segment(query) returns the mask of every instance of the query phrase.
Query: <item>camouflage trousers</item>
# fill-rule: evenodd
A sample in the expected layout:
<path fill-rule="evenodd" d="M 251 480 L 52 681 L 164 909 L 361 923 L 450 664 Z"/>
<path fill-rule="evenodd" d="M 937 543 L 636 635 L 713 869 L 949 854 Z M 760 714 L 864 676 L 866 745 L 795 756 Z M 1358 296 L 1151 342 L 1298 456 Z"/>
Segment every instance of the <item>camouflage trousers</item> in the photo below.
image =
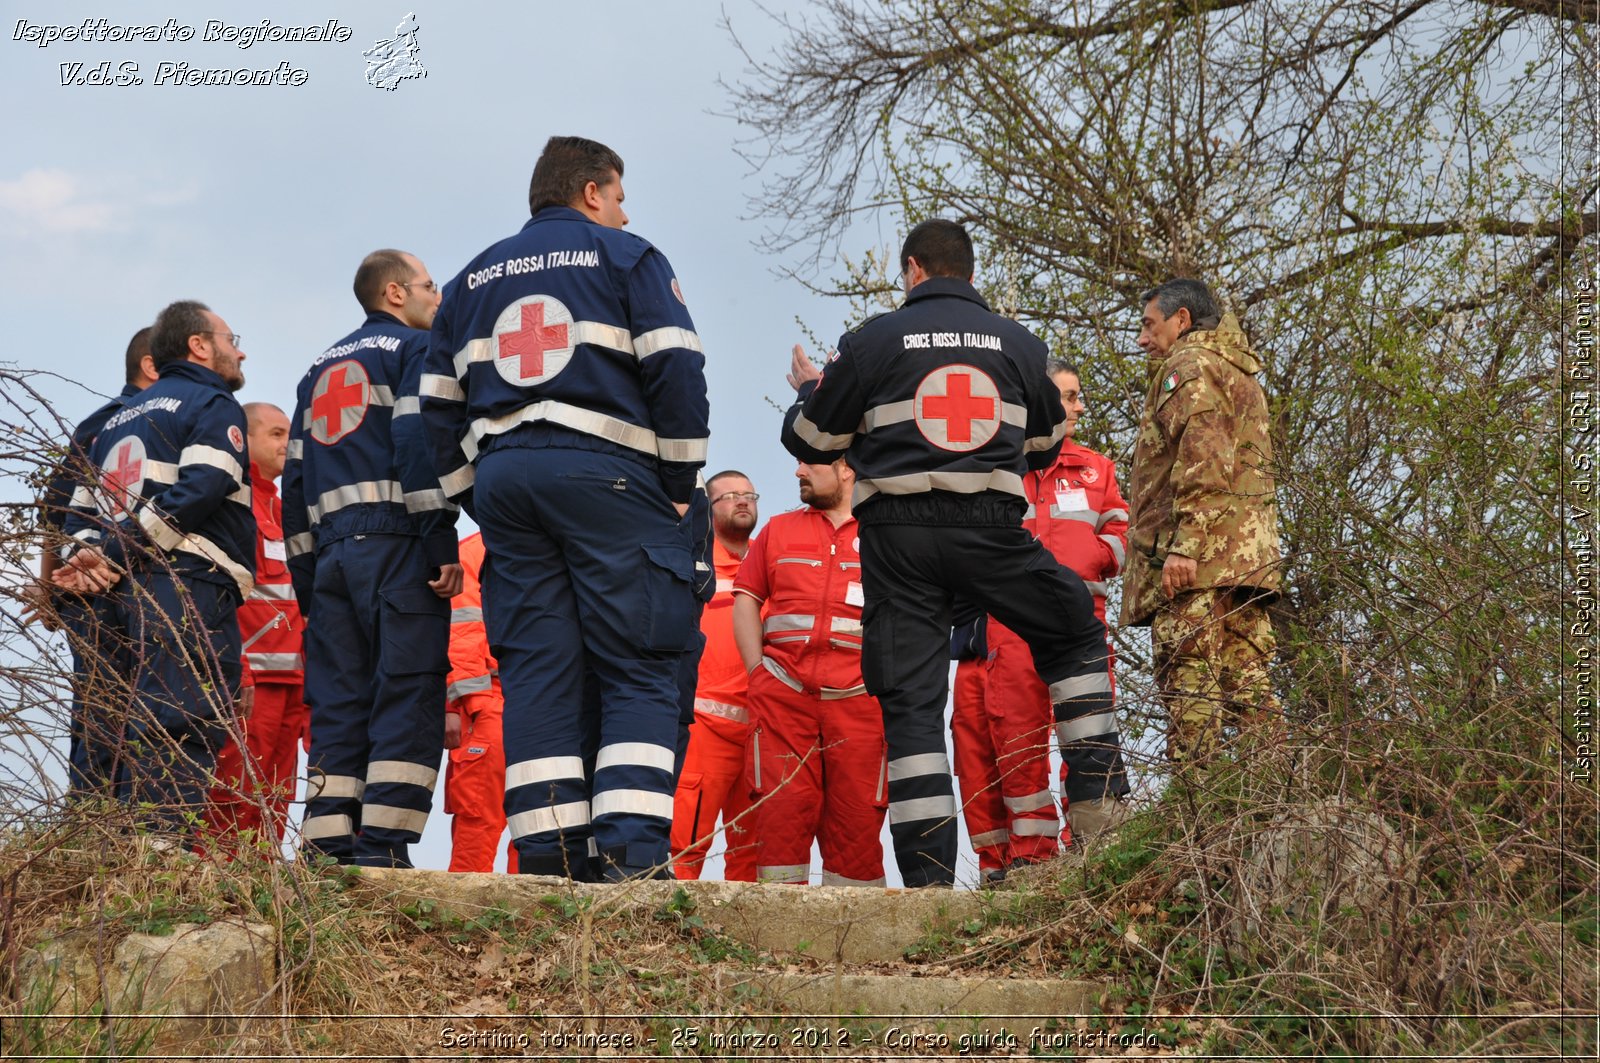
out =
<path fill-rule="evenodd" d="M 1251 602 L 1236 602 L 1233 592 L 1223 587 L 1182 593 L 1155 613 L 1152 629 L 1155 671 L 1160 697 L 1169 715 L 1168 758 L 1176 762 L 1207 756 L 1221 747 L 1225 725 L 1255 733 L 1255 737 L 1270 741 L 1282 735 L 1282 710 L 1272 691 L 1268 669 L 1276 648 L 1276 638 L 1264 605 Z"/>

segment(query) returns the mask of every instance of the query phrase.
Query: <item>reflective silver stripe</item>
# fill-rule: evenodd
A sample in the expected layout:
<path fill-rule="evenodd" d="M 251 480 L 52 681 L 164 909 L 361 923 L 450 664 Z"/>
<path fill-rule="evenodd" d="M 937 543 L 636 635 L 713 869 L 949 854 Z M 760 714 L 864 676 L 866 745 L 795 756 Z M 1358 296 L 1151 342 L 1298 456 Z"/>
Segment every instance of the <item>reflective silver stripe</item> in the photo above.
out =
<path fill-rule="evenodd" d="M 757 881 L 764 883 L 787 884 L 803 884 L 809 881 L 810 868 L 808 864 L 759 866 L 757 870 Z"/>
<path fill-rule="evenodd" d="M 829 638 L 829 644 L 835 648 L 858 653 L 862 651 L 862 645 L 858 642 L 853 642 L 838 638 Z"/>
<path fill-rule="evenodd" d="M 304 666 L 303 654 L 295 653 L 273 652 L 275 653 L 249 653 L 245 655 L 251 668 L 260 671 L 302 671 Z"/>
<path fill-rule="evenodd" d="M 694 707 L 696 712 L 727 719 L 742 723 L 748 722 L 748 711 L 746 707 L 727 704 L 704 698 L 695 698 Z"/>
<path fill-rule="evenodd" d="M 674 326 L 668 326 L 649 331 L 633 340 L 633 349 L 635 356 L 641 360 L 664 349 L 679 348 L 699 352 L 704 350 L 696 332 Z"/>
<path fill-rule="evenodd" d="M 1119 572 L 1125 563 L 1126 550 L 1122 537 L 1107 534 L 1098 536 L 1112 550 Z"/>
<path fill-rule="evenodd" d="M 586 344 L 603 347 L 630 355 L 634 354 L 634 343 L 628 329 L 596 321 L 572 321 L 568 327 L 572 345 Z M 495 336 L 472 339 L 455 354 L 453 364 L 457 380 L 464 379 L 468 365 L 480 362 L 493 362 L 499 359 L 498 341 Z"/>
<path fill-rule="evenodd" d="M 470 426 L 471 441 L 474 448 L 487 436 L 502 434 L 525 424 L 548 422 L 601 438 L 653 455 L 657 454 L 658 447 L 656 435 L 652 430 L 613 417 L 552 400 L 545 400 L 527 405 L 512 413 L 496 418 L 477 418 Z"/>
<path fill-rule="evenodd" d="M 178 466 L 204 465 L 220 469 L 226 472 L 236 481 L 244 477 L 244 470 L 235 456 L 217 448 L 201 444 L 192 444 L 183 448 L 179 455 Z"/>
<path fill-rule="evenodd" d="M 768 617 L 763 621 L 763 632 L 768 633 L 782 631 L 810 631 L 815 625 L 815 616 L 803 614 L 776 614 Z"/>
<path fill-rule="evenodd" d="M 314 538 L 312 533 L 308 531 L 290 536 L 285 542 L 287 558 L 293 558 L 314 552 Z"/>
<path fill-rule="evenodd" d="M 823 432 L 801 412 L 796 418 L 793 427 L 795 434 L 804 442 L 815 449 L 823 451 L 838 451 L 847 449 L 855 438 L 856 432 L 835 435 Z"/>
<path fill-rule="evenodd" d="M 1086 581 L 1084 583 L 1086 589 L 1093 595 L 1104 597 L 1108 594 L 1109 586 L 1106 582 L 1100 581 Z"/>
<path fill-rule="evenodd" d="M 402 498 L 409 513 L 418 513 L 452 509 L 444 490 L 437 488 L 433 488 L 410 492 L 406 492 Z"/>
<path fill-rule="evenodd" d="M 896 824 L 949 818 L 954 816 L 956 812 L 955 799 L 951 794 L 889 803 L 888 818 L 892 824 Z"/>
<path fill-rule="evenodd" d="M 460 467 L 440 478 L 441 488 L 450 496 L 457 496 L 472 488 L 475 480 L 475 468 L 469 464 Z"/>
<path fill-rule="evenodd" d="M 1048 788 L 1034 793 L 1017 797 L 1003 797 L 1003 804 L 1012 813 L 1032 811 L 1042 808 L 1053 808 L 1054 803 L 1053 794 Z"/>
<path fill-rule="evenodd" d="M 374 827 L 406 831 L 420 835 L 425 831 L 429 812 L 393 806 L 364 804 L 362 810 L 363 831 Z"/>
<path fill-rule="evenodd" d="M 237 490 L 232 493 L 228 496 L 229 500 L 247 507 L 251 507 L 252 503 L 251 490 L 249 484 L 240 484 Z"/>
<path fill-rule="evenodd" d="M 1091 510 L 1065 510 L 1056 504 L 1051 506 L 1051 517 L 1060 520 L 1070 520 L 1088 524 L 1093 527 L 1097 525 L 1097 515 Z"/>
<path fill-rule="evenodd" d="M 950 772 L 949 762 L 945 752 L 933 752 L 904 757 L 889 761 L 887 766 L 888 778 L 891 783 L 917 777 L 932 775 L 948 776 Z"/>
<path fill-rule="evenodd" d="M 306 800 L 310 801 L 319 798 L 342 799 L 358 799 L 362 797 L 365 787 L 365 780 L 360 777 L 328 775 L 313 772 L 308 781 Z"/>
<path fill-rule="evenodd" d="M 299 438 L 289 440 L 287 450 L 287 460 L 291 460 L 296 461 L 303 460 L 304 450 L 304 440 Z"/>
<path fill-rule="evenodd" d="M 164 550 L 186 552 L 203 558 L 234 579 L 242 597 L 249 598 L 254 586 L 253 573 L 235 562 L 219 547 L 206 537 L 193 533 L 185 535 L 179 532 L 152 508 L 147 506 L 139 511 L 138 522 L 157 546 Z"/>
<path fill-rule="evenodd" d="M 1104 512 L 1099 515 L 1099 519 L 1097 527 L 1102 527 L 1111 521 L 1118 520 L 1125 522 L 1129 520 L 1129 512 L 1125 509 L 1116 509 Z"/>
<path fill-rule="evenodd" d="M 393 417 L 397 417 L 420 414 L 420 400 L 418 396 L 401 396 L 394 403 Z"/>
<path fill-rule="evenodd" d="M 1107 712 L 1058 723 L 1055 727 L 1058 741 L 1063 746 L 1078 741 L 1108 735 L 1117 736 L 1118 727 L 1115 712 Z"/>
<path fill-rule="evenodd" d="M 833 617 L 830 622 L 830 628 L 833 632 L 860 637 L 863 632 L 861 621 L 857 618 L 841 617 Z"/>
<path fill-rule="evenodd" d="M 466 394 L 456 379 L 442 374 L 422 374 L 419 383 L 419 397 L 427 397 L 456 402 L 465 402 Z"/>
<path fill-rule="evenodd" d="M 590 809 L 587 801 L 578 801 L 535 809 L 509 816 L 508 821 L 512 836 L 516 838 L 585 826 L 590 823 Z"/>
<path fill-rule="evenodd" d="M 592 798 L 592 815 L 596 818 L 605 815 L 645 815 L 671 821 L 674 805 L 674 794 L 635 789 L 613 789 L 595 793 Z"/>
<path fill-rule="evenodd" d="M 806 693 L 803 685 L 789 675 L 783 667 L 771 657 L 763 656 L 760 664 L 780 682 L 797 692 Z M 864 683 L 848 688 L 820 688 L 816 695 L 821 700 L 839 700 L 864 694 L 866 690 Z M 771 642 L 799 641 L 793 637 L 786 639 L 772 639 Z"/>
<path fill-rule="evenodd" d="M 821 688 L 818 695 L 821 700 L 841 700 L 867 693 L 864 683 L 848 688 Z"/>
<path fill-rule="evenodd" d="M 1010 835 L 1009 831 L 1004 829 L 970 835 L 970 842 L 975 848 L 979 848 L 1008 843 Z"/>
<path fill-rule="evenodd" d="M 1031 437 L 1026 440 L 1023 448 L 1025 453 L 1046 450 L 1050 449 L 1058 442 L 1065 438 L 1066 424 L 1064 420 L 1055 427 L 1050 435 Z"/>
<path fill-rule="evenodd" d="M 826 886 L 851 887 L 886 887 L 886 880 L 883 876 L 872 880 L 856 880 L 824 870 L 821 877 L 821 885 Z"/>
<path fill-rule="evenodd" d="M 996 468 L 990 472 L 926 472 L 858 480 L 853 500 L 857 505 L 876 494 L 881 493 L 892 495 L 917 494 L 935 490 L 945 490 L 955 493 L 972 494 L 993 490 L 1025 497 L 1022 479 L 1016 473 Z"/>
<path fill-rule="evenodd" d="M 308 506 L 309 518 L 313 524 L 320 522 L 322 518 L 351 505 L 390 502 L 404 505 L 405 498 L 402 485 L 392 480 L 365 481 L 344 485 L 323 493 L 316 504 Z"/>
<path fill-rule="evenodd" d="M 459 607 L 452 609 L 450 617 L 452 623 L 483 622 L 483 612 L 481 607 Z"/>
<path fill-rule="evenodd" d="M 1058 819 L 1053 815 L 1048 818 L 1025 819 L 1013 821 L 1010 831 L 1011 837 L 1048 837 L 1056 835 L 1060 827 Z"/>
<path fill-rule="evenodd" d="M 1110 693 L 1112 689 L 1110 677 L 1105 671 L 1062 679 L 1049 686 L 1049 696 L 1052 704 L 1058 703 L 1082 696 L 1099 693 Z"/>
<path fill-rule="evenodd" d="M 281 626 L 285 618 L 283 614 L 275 611 L 271 619 L 254 632 L 247 638 L 243 639 L 241 646 L 241 651 L 246 651 L 267 634 Z"/>
<path fill-rule="evenodd" d="M 325 815 L 307 818 L 301 826 L 301 837 L 308 840 L 316 840 L 325 838 L 349 836 L 354 834 L 353 819 L 348 815 Z"/>
<path fill-rule="evenodd" d="M 870 432 L 887 426 L 915 419 L 915 399 L 908 399 L 879 405 L 868 410 L 864 413 L 861 424 L 864 430 Z"/>
<path fill-rule="evenodd" d="M 697 438 L 681 439 L 657 437 L 657 453 L 662 460 L 677 462 L 704 462 L 708 454 L 708 438 Z"/>
<path fill-rule="evenodd" d="M 387 385 L 368 383 L 368 404 L 373 405 L 391 407 L 395 405 L 395 396 L 392 388 Z"/>
<path fill-rule="evenodd" d="M 75 488 L 69 501 L 69 506 L 74 509 L 85 510 L 92 510 L 97 508 L 95 496 L 89 487 L 80 485 Z"/>
<path fill-rule="evenodd" d="M 583 759 L 575 756 L 556 756 L 523 761 L 507 767 L 505 786 L 507 791 L 525 785 L 560 781 L 585 779 Z"/>
<path fill-rule="evenodd" d="M 1031 520 L 1035 518 L 1037 513 L 1036 506 L 1030 502 L 1027 506 L 1023 514 L 1023 520 Z"/>
<path fill-rule="evenodd" d="M 492 690 L 492 679 L 490 675 L 486 674 L 477 676 L 468 677 L 449 684 L 446 689 L 446 702 L 454 702 L 470 694 L 488 692 Z"/>
<path fill-rule="evenodd" d="M 731 579 L 718 578 L 716 582 L 716 593 L 732 593 L 734 586 L 734 581 Z"/>
<path fill-rule="evenodd" d="M 620 742 L 602 746 L 597 755 L 595 769 L 596 773 L 603 769 L 622 767 L 641 767 L 657 769 L 670 774 L 674 769 L 675 749 L 644 742 Z"/>
<path fill-rule="evenodd" d="M 366 781 L 369 787 L 382 783 L 395 783 L 419 786 L 431 791 L 435 788 L 438 772 L 437 767 L 397 760 L 370 761 L 367 768 Z"/>
<path fill-rule="evenodd" d="M 282 601 L 291 601 L 295 599 L 292 583 L 264 583 L 257 581 L 251 595 L 251 600 Z"/>

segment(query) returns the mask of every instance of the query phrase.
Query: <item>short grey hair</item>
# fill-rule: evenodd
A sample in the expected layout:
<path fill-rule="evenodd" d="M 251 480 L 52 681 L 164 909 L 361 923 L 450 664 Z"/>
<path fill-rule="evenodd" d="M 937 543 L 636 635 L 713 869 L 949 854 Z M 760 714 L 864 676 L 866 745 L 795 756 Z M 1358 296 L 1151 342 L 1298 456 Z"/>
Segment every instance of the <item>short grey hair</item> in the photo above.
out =
<path fill-rule="evenodd" d="M 1176 278 L 1167 281 L 1145 292 L 1141 299 L 1141 306 L 1155 299 L 1163 317 L 1171 317 L 1179 308 L 1188 309 L 1193 328 L 1204 330 L 1214 329 L 1220 324 L 1221 312 L 1218 302 L 1209 287 L 1201 281 L 1191 278 Z"/>

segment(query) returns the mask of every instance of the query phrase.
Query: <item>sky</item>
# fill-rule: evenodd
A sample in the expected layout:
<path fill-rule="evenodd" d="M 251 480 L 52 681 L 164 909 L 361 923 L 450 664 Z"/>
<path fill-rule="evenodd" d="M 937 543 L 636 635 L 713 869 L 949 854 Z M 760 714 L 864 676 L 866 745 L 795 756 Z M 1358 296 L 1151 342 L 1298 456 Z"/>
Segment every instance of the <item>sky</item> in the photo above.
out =
<path fill-rule="evenodd" d="M 207 302 L 241 338 L 247 384 L 238 397 L 292 407 L 295 385 L 313 358 L 363 320 L 349 286 L 359 260 L 373 248 L 396 247 L 417 254 L 441 283 L 473 255 L 526 221 L 528 174 L 547 136 L 576 133 L 605 142 L 622 154 L 629 229 L 651 240 L 672 262 L 705 348 L 712 426 L 708 471 L 735 466 L 752 476 L 766 516 L 797 504 L 794 464 L 778 443 L 789 350 L 805 333 L 837 337 L 850 310 L 783 276 L 786 263 L 756 249 L 762 223 L 746 219 L 757 180 L 734 149 L 742 134 L 718 79 L 738 81 L 746 63 L 720 22 L 723 14 L 758 55 L 781 43 L 777 30 L 751 0 L 678 0 L 669 4 L 616 0 L 604 5 L 492 2 L 415 5 L 368 2 L 187 3 L 175 0 L 85 3 L 0 0 L 0 143 L 0 290 L 13 336 L 0 362 L 48 374 L 32 381 L 69 423 L 81 418 L 121 385 L 121 357 L 129 336 L 175 299 Z M 413 13 L 424 77 L 402 80 L 390 91 L 367 84 L 364 50 L 390 38 Z M 82 27 L 84 20 L 194 32 L 190 40 L 46 41 L 53 27 Z M 267 70 L 300 84 L 194 86 L 170 83 L 181 67 Z M 263 40 L 241 49 L 238 28 L 259 28 L 263 20 L 286 27 L 337 25 L 350 39 L 299 43 Z M 448 821 L 437 808 L 415 857 L 419 866 L 444 867 L 448 860 Z M 892 218 L 852 229 L 846 252 L 899 247 Z M 26 490 L 14 478 L 0 483 L 0 502 L 19 502 Z M 213 20 L 235 39 L 205 40 Z M 95 85 L 97 68 L 129 83 Z"/>

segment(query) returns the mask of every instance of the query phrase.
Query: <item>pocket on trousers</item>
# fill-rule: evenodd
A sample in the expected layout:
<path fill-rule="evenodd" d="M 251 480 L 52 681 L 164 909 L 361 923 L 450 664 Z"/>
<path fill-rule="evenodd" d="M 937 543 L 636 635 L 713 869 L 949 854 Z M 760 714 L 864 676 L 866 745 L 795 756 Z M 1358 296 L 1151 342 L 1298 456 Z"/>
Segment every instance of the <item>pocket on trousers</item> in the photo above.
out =
<path fill-rule="evenodd" d="M 688 650 L 698 632 L 692 587 L 693 563 L 687 543 L 642 543 L 644 558 L 641 575 L 642 604 L 640 641 L 644 649 L 656 652 L 682 652 Z"/>
<path fill-rule="evenodd" d="M 863 632 L 861 666 L 863 682 L 868 692 L 878 697 L 895 687 L 894 658 L 894 615 L 882 599 L 868 602 L 863 609 L 862 618 Z"/>
<path fill-rule="evenodd" d="M 449 601 L 439 597 L 424 585 L 382 590 L 381 650 L 383 669 L 392 675 L 443 674 L 448 673 Z"/>

